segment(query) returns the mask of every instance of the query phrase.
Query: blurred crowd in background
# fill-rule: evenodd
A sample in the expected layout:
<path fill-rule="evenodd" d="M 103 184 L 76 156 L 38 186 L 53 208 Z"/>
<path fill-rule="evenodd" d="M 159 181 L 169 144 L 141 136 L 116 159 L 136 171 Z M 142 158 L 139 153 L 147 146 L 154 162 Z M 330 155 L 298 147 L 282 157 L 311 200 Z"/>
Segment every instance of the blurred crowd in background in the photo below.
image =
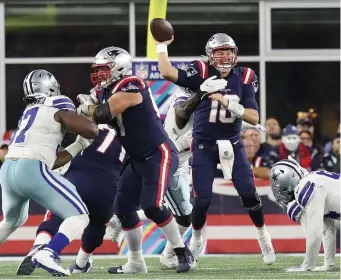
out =
<path fill-rule="evenodd" d="M 302 167 L 306 168 L 308 171 L 325 170 L 332 172 L 340 173 L 340 124 L 335 129 L 335 135 L 326 143 L 319 143 L 315 138 L 315 129 L 313 120 L 307 112 L 307 116 L 297 119 L 296 125 L 288 124 L 282 129 L 278 121 L 275 117 L 268 117 L 265 124 L 266 132 L 266 141 L 261 143 L 261 133 L 255 129 L 247 129 L 243 131 L 242 135 L 248 158 L 253 169 L 255 178 L 265 179 L 269 179 L 270 170 L 273 164 L 282 159 L 287 159 L 289 155 L 296 159 Z"/>

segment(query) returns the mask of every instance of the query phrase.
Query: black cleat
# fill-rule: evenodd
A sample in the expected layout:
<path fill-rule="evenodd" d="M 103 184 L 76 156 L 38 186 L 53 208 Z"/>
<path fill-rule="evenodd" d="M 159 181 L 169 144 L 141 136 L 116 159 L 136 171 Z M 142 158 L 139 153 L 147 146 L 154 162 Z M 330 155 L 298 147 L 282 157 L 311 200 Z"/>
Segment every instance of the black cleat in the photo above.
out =
<path fill-rule="evenodd" d="M 91 271 L 93 266 L 93 260 L 91 259 L 89 259 L 84 268 L 80 268 L 76 263 L 76 261 L 73 262 L 68 269 L 70 273 L 87 273 Z"/>
<path fill-rule="evenodd" d="M 186 245 L 184 248 L 174 248 L 174 252 L 175 252 L 178 258 L 178 261 L 179 263 L 176 269 L 176 272 L 179 273 L 183 273 L 187 272 L 192 268 L 194 268 L 196 264 L 194 260 L 194 258 L 190 250 L 189 250 Z"/>
<path fill-rule="evenodd" d="M 113 274 L 124 274 L 122 267 L 123 266 L 120 266 L 116 267 L 112 267 L 108 268 L 108 273 Z"/>
<path fill-rule="evenodd" d="M 46 244 L 37 244 L 32 247 L 29 252 L 21 262 L 18 267 L 17 270 L 16 274 L 19 275 L 31 275 L 35 269 L 36 268 L 33 263 L 32 260 L 32 258 L 35 254 L 46 246 Z"/>

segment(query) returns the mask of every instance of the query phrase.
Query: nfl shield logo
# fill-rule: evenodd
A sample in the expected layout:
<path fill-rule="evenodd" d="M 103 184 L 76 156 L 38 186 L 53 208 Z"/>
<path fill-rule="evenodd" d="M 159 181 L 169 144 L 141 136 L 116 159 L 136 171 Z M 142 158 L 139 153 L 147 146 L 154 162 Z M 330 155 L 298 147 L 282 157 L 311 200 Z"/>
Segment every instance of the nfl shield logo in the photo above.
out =
<path fill-rule="evenodd" d="M 136 65 L 135 66 L 135 75 L 143 79 L 148 79 L 149 75 L 149 69 L 148 64 L 145 64 L 141 63 Z"/>

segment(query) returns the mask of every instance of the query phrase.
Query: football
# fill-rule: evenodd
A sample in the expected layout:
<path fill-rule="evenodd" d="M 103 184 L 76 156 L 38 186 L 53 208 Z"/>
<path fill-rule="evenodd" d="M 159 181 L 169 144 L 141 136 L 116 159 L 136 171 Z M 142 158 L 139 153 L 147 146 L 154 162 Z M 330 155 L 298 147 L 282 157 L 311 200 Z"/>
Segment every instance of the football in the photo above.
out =
<path fill-rule="evenodd" d="M 163 42 L 171 39 L 174 34 L 174 31 L 172 26 L 167 20 L 160 18 L 154 18 L 150 23 L 150 30 L 155 40 L 159 42 Z"/>

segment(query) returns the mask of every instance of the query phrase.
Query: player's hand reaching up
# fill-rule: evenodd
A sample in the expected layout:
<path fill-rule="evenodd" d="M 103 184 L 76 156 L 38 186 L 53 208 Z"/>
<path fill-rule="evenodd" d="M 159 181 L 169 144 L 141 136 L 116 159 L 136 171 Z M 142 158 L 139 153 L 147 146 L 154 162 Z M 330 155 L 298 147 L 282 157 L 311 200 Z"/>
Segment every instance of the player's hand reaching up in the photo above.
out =
<path fill-rule="evenodd" d="M 217 76 L 212 76 L 204 81 L 200 86 L 200 90 L 203 92 L 207 92 L 208 94 L 215 93 L 223 89 L 227 86 L 227 81 L 224 79 L 217 79 Z"/>
<path fill-rule="evenodd" d="M 78 95 L 77 96 L 77 101 L 81 104 L 90 105 L 94 105 L 98 103 L 98 100 L 93 97 L 95 96 L 88 94 L 80 94 Z"/>
<path fill-rule="evenodd" d="M 155 43 L 156 45 L 163 44 L 167 45 L 168 47 L 174 40 L 174 34 L 171 39 L 163 42 L 161 42 L 157 41 L 154 37 Z"/>

